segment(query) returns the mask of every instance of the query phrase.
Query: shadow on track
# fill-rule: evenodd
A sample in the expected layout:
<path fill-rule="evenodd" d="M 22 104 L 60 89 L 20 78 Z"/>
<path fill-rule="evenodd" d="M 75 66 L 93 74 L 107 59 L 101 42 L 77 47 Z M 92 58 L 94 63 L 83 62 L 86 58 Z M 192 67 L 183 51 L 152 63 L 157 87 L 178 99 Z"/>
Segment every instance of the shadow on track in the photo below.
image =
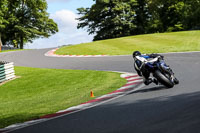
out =
<path fill-rule="evenodd" d="M 162 85 L 159 86 L 153 87 L 146 89 L 139 90 L 131 93 L 130 94 L 137 93 L 141 92 L 139 93 L 149 92 L 161 90 L 168 89 L 170 89 Z"/>
<path fill-rule="evenodd" d="M 143 133 L 185 133 L 196 132 L 196 133 L 200 131 L 200 92 L 195 92 L 191 93 L 172 96 L 161 96 L 157 97 L 138 100 L 131 102 L 125 100 L 122 102 L 116 102 L 115 104 L 111 104 L 107 105 L 111 109 L 117 111 L 122 117 L 117 118 L 118 120 L 113 121 L 118 121 L 122 120 L 121 124 L 115 126 L 117 127 L 119 126 L 124 127 L 117 130 L 113 131 L 117 133 L 119 132 L 132 133 L 130 132 Z M 166 88 L 162 86 L 158 87 L 155 87 L 143 90 L 140 90 L 134 93 L 138 94 L 138 98 L 142 93 L 161 90 L 166 89 Z M 131 96 L 136 97 L 133 95 L 128 95 Z M 111 118 L 114 119 L 116 118 Z"/>
<path fill-rule="evenodd" d="M 108 103 L 86 110 L 59 118 L 60 119 L 55 119 L 45 122 L 28 127 L 18 130 L 14 131 L 14 133 L 27 133 L 42 132 L 55 133 L 53 132 L 62 133 L 66 132 L 73 133 L 198 133 L 200 128 L 199 129 L 200 121 L 200 91 L 196 92 L 189 93 L 177 95 L 153 95 L 152 97 L 142 97 L 142 95 L 147 95 L 153 91 L 157 91 L 159 94 L 159 90 L 165 91 L 165 88 L 160 86 L 141 91 L 132 95 L 127 95 L 127 96 L 113 102 Z M 152 92 L 154 94 L 157 92 Z"/>

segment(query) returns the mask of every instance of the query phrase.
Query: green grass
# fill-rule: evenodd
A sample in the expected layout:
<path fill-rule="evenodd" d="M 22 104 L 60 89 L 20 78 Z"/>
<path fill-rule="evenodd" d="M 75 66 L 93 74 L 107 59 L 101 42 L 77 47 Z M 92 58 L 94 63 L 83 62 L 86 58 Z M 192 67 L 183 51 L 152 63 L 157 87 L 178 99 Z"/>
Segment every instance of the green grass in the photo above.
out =
<path fill-rule="evenodd" d="M 4 50 L 0 51 L 0 53 L 3 52 L 8 52 L 17 51 L 21 51 L 25 49 L 16 49 L 14 50 Z"/>
<path fill-rule="evenodd" d="M 126 80 L 121 78 L 119 73 L 99 71 L 77 70 L 46 69 L 31 68 L 23 67 L 15 67 L 16 75 L 21 77 L 0 86 L 0 123 L 0 128 L 7 126 L 14 123 L 17 123 L 33 119 L 38 118 L 43 115 L 53 113 L 58 111 L 90 100 L 90 92 L 92 89 L 96 97 L 113 91 L 125 84 Z"/>
<path fill-rule="evenodd" d="M 172 52 L 193 51 L 200 51 L 200 31 L 186 31 L 182 32 L 162 33 L 151 34 L 132 36 L 106 40 L 76 45 L 63 47 L 56 51 L 56 54 L 67 55 L 67 54 L 72 55 L 99 55 L 103 54 L 108 55 L 128 55 L 132 54 L 133 51 L 138 50 L 142 52 L 143 53 L 161 53 Z"/>

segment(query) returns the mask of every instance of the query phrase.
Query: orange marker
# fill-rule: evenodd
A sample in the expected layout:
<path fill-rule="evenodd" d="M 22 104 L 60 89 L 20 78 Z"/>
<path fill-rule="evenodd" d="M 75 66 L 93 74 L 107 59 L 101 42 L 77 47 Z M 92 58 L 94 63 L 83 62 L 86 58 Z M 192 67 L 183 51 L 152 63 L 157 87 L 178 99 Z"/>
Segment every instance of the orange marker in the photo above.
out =
<path fill-rule="evenodd" d="M 93 91 L 91 91 L 90 97 L 94 97 Z"/>

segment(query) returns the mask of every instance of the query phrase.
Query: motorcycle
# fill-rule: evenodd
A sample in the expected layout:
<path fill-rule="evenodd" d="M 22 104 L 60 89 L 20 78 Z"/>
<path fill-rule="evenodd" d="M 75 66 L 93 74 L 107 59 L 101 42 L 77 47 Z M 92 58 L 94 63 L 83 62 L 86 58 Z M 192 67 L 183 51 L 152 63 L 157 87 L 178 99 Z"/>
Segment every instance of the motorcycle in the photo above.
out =
<path fill-rule="evenodd" d="M 155 58 L 151 60 L 148 60 L 142 57 L 143 56 L 137 56 L 138 60 L 135 60 L 134 65 L 135 69 L 139 76 L 142 76 L 142 72 L 145 71 L 152 73 L 153 77 L 161 84 L 167 87 L 168 88 L 172 88 L 174 85 L 179 84 L 179 80 L 175 77 L 173 72 L 171 68 L 166 64 L 162 56 L 158 56 Z M 140 60 L 140 64 L 139 62 Z M 141 65 L 138 65 L 139 64 Z"/>

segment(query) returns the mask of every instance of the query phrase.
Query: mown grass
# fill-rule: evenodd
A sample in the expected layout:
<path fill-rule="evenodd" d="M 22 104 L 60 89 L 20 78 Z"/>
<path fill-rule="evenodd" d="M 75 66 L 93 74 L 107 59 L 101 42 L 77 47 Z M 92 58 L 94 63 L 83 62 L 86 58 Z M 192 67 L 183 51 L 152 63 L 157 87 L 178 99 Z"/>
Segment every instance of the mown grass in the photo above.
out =
<path fill-rule="evenodd" d="M 200 51 L 200 31 L 183 31 L 183 32 L 161 33 L 151 34 L 132 36 L 106 40 L 76 45 L 63 47 L 56 51 L 56 54 L 65 55 L 103 55 L 101 54 L 110 55 L 128 55 L 132 54 L 133 51 L 138 50 L 142 52 L 143 53 L 160 53 L 173 52 L 194 51 Z"/>
<path fill-rule="evenodd" d="M 18 51 L 27 50 L 29 49 L 16 49 L 14 50 L 1 50 L 0 53 L 9 52 Z"/>
<path fill-rule="evenodd" d="M 50 114 L 58 111 L 90 100 L 90 91 L 92 90 L 96 97 L 113 91 L 125 84 L 126 80 L 121 78 L 119 73 L 99 71 L 77 70 L 71 70 L 49 69 L 44 69 L 21 67 L 15 67 L 16 75 L 21 77 L 0 86 L 0 123 L 0 128 L 7 126 L 11 124 L 25 121 L 38 118 L 46 114 Z"/>

